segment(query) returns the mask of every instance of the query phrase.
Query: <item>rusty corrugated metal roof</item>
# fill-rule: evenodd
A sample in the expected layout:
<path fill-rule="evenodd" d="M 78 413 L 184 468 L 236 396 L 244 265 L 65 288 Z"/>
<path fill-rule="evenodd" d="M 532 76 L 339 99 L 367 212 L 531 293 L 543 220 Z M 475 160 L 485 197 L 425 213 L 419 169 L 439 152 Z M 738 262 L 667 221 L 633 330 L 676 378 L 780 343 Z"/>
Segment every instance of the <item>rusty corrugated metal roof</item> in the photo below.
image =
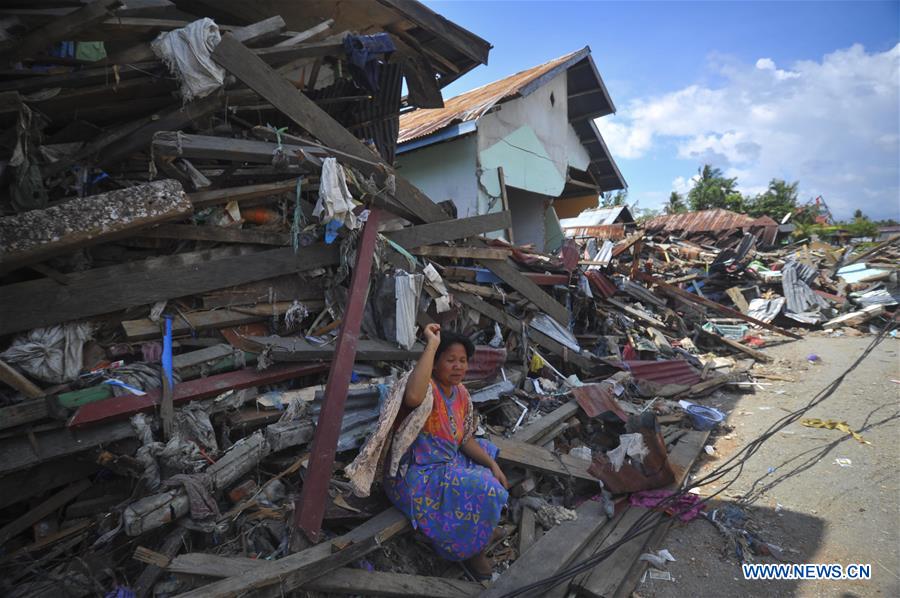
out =
<path fill-rule="evenodd" d="M 564 233 L 568 238 L 589 237 L 601 240 L 617 241 L 625 238 L 625 224 L 610 224 L 612 225 L 590 226 L 575 228 L 568 228 L 564 229 Z"/>
<path fill-rule="evenodd" d="M 719 231 L 753 226 L 755 220 L 749 216 L 723 209 L 713 209 L 694 212 L 658 216 L 645 223 L 645 227 L 648 232 L 702 232 Z"/>
<path fill-rule="evenodd" d="M 444 102 L 444 108 L 434 109 L 418 109 L 401 115 L 398 143 L 403 143 L 432 134 L 450 125 L 478 119 L 497 103 L 518 94 L 522 88 L 574 59 L 580 59 L 590 51 L 585 48 L 472 90 Z"/>
<path fill-rule="evenodd" d="M 614 384 L 608 383 L 599 383 L 595 384 L 586 384 L 572 389 L 572 393 L 579 405 L 588 417 L 596 417 L 606 412 L 613 412 L 622 422 L 628 422 L 628 417 L 616 400 L 614 390 Z"/>
<path fill-rule="evenodd" d="M 700 382 L 701 378 L 696 369 L 683 360 L 664 360 L 660 361 L 644 360 L 630 360 L 623 362 L 636 380 L 647 380 L 664 384 L 672 383 L 691 386 Z"/>

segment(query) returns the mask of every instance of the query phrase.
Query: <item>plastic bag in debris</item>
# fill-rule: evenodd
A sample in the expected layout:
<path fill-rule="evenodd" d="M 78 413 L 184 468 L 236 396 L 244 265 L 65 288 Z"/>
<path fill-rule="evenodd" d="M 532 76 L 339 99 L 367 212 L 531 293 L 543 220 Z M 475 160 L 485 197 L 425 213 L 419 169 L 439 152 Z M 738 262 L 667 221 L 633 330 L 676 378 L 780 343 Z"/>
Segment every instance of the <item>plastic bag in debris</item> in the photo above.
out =
<path fill-rule="evenodd" d="M 204 18 L 193 22 L 182 28 L 162 33 L 151 43 L 153 51 L 167 67 L 179 80 L 182 98 L 185 103 L 195 98 L 203 98 L 223 86 L 225 71 L 213 61 L 211 54 L 221 40 L 219 28 L 212 19 Z"/>
<path fill-rule="evenodd" d="M 318 200 L 312 214 L 325 223 L 336 222 L 345 226 L 350 229 L 356 229 L 360 226 L 358 220 L 353 211 L 355 205 L 347 185 L 344 170 L 334 157 L 330 157 L 323 160 Z M 325 241 L 330 243 L 327 236 Z"/>
<path fill-rule="evenodd" d="M 77 378 L 82 368 L 83 352 L 83 344 L 92 337 L 92 327 L 87 323 L 71 323 L 43 328 L 37 328 L 16 337 L 9 348 L 0 355 L 3 360 L 22 369 L 27 374 L 44 382 L 59 384 L 71 381 Z"/>
<path fill-rule="evenodd" d="M 618 472 L 622 468 L 626 455 L 639 462 L 643 462 L 644 458 L 649 452 L 640 433 L 635 433 L 631 434 L 621 434 L 619 437 L 620 445 L 606 454 L 613 467 L 614 471 Z"/>
<path fill-rule="evenodd" d="M 436 308 L 437 313 L 443 313 L 450 310 L 450 296 L 442 278 L 433 265 L 429 263 L 423 270 L 423 273 L 429 286 L 439 293 L 440 297 L 435 300 Z"/>
<path fill-rule="evenodd" d="M 197 443 L 208 452 L 218 453 L 218 445 L 215 431 L 211 423 L 209 415 L 209 408 L 198 402 L 194 402 L 176 411 L 174 420 L 178 435 L 185 439 L 189 439 Z"/>
<path fill-rule="evenodd" d="M 424 277 L 420 274 L 402 273 L 398 271 L 394 278 L 395 282 L 396 307 L 395 330 L 396 340 L 399 346 L 407 350 L 411 349 L 415 343 L 416 317 L 419 296 L 422 290 Z"/>

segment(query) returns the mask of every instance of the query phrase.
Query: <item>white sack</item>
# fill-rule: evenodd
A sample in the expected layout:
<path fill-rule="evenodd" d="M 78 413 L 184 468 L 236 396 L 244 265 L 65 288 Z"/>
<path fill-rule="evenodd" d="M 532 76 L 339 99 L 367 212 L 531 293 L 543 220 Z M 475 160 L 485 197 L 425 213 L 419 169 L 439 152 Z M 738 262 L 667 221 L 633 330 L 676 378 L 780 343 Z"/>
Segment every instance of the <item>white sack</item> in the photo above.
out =
<path fill-rule="evenodd" d="M 193 22 L 182 28 L 160 34 L 151 44 L 154 53 L 165 63 L 167 67 L 179 80 L 181 94 L 184 101 L 205 97 L 223 86 L 225 71 L 213 61 L 211 54 L 222 39 L 217 25 L 212 19 L 204 18 Z"/>
<path fill-rule="evenodd" d="M 81 322 L 71 322 L 66 324 L 34 329 L 15 338 L 12 344 L 0 357 L 9 364 L 16 365 L 31 376 L 44 382 L 59 384 L 71 381 L 77 378 L 82 368 L 84 342 L 91 338 L 92 332 L 90 324 Z"/>

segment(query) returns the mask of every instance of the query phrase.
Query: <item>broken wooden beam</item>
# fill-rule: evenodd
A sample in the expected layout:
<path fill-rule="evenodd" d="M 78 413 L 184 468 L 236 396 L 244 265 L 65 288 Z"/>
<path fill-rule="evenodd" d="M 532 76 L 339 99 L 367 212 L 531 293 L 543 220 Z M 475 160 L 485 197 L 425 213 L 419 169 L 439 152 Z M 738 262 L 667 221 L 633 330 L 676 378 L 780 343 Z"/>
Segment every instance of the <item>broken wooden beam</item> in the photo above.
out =
<path fill-rule="evenodd" d="M 302 531 L 312 541 L 318 541 L 327 501 L 329 485 L 335 458 L 335 452 L 341 431 L 344 409 L 357 350 L 360 329 L 364 313 L 378 234 L 380 210 L 372 208 L 358 241 L 356 262 L 352 273 L 343 318 L 326 384 L 324 402 L 318 418 L 307 474 L 304 479 L 300 495 L 295 502 L 294 528 Z"/>
<path fill-rule="evenodd" d="M 269 337 L 246 337 L 247 343 L 244 347 L 256 351 L 269 350 L 271 358 L 277 362 L 294 362 L 324 360 L 330 360 L 337 349 L 332 345 L 320 345 L 311 343 L 304 338 L 292 337 L 271 336 Z M 417 359 L 424 348 L 418 344 L 409 350 L 398 347 L 394 344 L 378 339 L 363 339 L 357 341 L 356 361 L 404 361 Z"/>
<path fill-rule="evenodd" d="M 297 184 L 297 179 L 294 178 L 277 182 L 218 189 L 206 191 L 201 191 L 188 194 L 188 198 L 195 209 L 203 208 L 215 205 L 222 205 L 233 201 L 240 202 L 246 200 L 272 196 L 277 196 L 295 192 Z"/>
<path fill-rule="evenodd" d="M 228 390 L 237 390 L 265 384 L 273 384 L 294 378 L 318 373 L 326 370 L 328 365 L 318 364 L 287 364 L 273 366 L 261 372 L 253 367 L 181 383 L 174 388 L 173 403 L 178 404 L 216 396 Z M 161 389 L 154 389 L 141 396 L 125 395 L 83 405 L 68 422 L 69 428 L 77 428 L 129 417 L 134 414 L 152 410 L 159 404 L 161 397 Z"/>
<path fill-rule="evenodd" d="M 551 576 L 565 563 L 581 550 L 607 521 L 603 505 L 598 501 L 587 500 L 576 509 L 577 520 L 564 521 L 551 529 L 540 538 L 523 554 L 493 583 L 489 589 L 479 594 L 479 598 L 498 598 L 522 587 Z M 524 595 L 531 597 L 542 596 L 553 586 L 547 586 Z"/>
<path fill-rule="evenodd" d="M 599 482 L 597 478 L 588 473 L 591 461 L 568 455 L 558 455 L 551 451 L 538 446 L 496 436 L 492 436 L 491 440 L 500 450 L 498 461 L 509 464 L 553 475 L 590 481 L 594 483 Z"/>
<path fill-rule="evenodd" d="M 8 385 L 30 399 L 35 399 L 44 395 L 44 391 L 37 386 L 17 370 L 0 359 L 0 381 Z M 6 410 L 7 408 L 0 409 L 0 429 L 11 426 L 4 421 L 8 418 Z M 33 401 L 27 401 L 24 403 L 33 403 Z M 11 406 L 17 407 L 23 404 Z"/>
<path fill-rule="evenodd" d="M 155 157 L 210 159 L 246 163 L 272 164 L 274 150 L 279 146 L 275 143 L 246 139 L 240 139 L 203 135 L 185 134 L 169 131 L 162 131 L 153 136 L 152 151 Z M 318 158 L 313 157 L 314 153 L 323 153 L 318 148 L 288 144 L 282 146 L 286 158 L 290 164 L 301 164 L 305 162 L 318 163 Z"/>
<path fill-rule="evenodd" d="M 133 436 L 134 432 L 128 421 L 112 423 L 83 430 L 75 431 L 65 428 L 59 428 L 41 432 L 34 432 L 30 435 L 23 434 L 0 439 L 0 453 L 3 457 L 0 461 L 0 476 L 15 471 L 32 467 L 42 462 L 88 450 L 98 445 L 112 442 Z"/>
<path fill-rule="evenodd" d="M 569 321 L 568 310 L 531 280 L 522 274 L 510 259 L 503 260 L 482 260 L 482 264 L 507 284 L 523 295 L 543 312 L 550 316 L 564 327 L 568 329 Z"/>
<path fill-rule="evenodd" d="M 438 245 L 432 246 L 425 246 L 414 247 L 410 252 L 415 255 L 433 257 L 441 257 L 463 259 L 492 260 L 502 260 L 507 258 L 511 254 L 511 250 L 492 248 L 464 247 L 451 247 Z"/>
<path fill-rule="evenodd" d="M 78 199 L 72 199 L 60 205 L 0 218 L 0 271 L 6 271 L 87 246 L 131 235 L 136 231 L 166 221 L 184 217 L 192 212 L 192 206 L 185 196 L 179 182 L 172 180 L 161 180 Z"/>
<path fill-rule="evenodd" d="M 523 427 L 511 436 L 511 440 L 523 443 L 535 443 L 547 433 L 558 425 L 566 421 L 577 414 L 579 407 L 576 401 L 571 400 L 549 413 L 544 415 L 535 421 Z"/>
<path fill-rule="evenodd" d="M 49 416 L 50 412 L 46 398 L 38 398 L 36 399 L 31 399 L 0 408 L 0 430 L 35 422 L 45 418 Z"/>
<path fill-rule="evenodd" d="M 0 546 L 6 543 L 9 539 L 26 530 L 36 523 L 52 514 L 83 492 L 92 485 L 88 479 L 82 479 L 50 497 L 0 529 Z"/>
<path fill-rule="evenodd" d="M 742 353 L 747 355 L 758 361 L 765 363 L 773 361 L 772 357 L 762 352 L 742 344 L 736 341 L 706 330 L 701 327 L 698 327 L 699 332 L 704 336 Z"/>
<path fill-rule="evenodd" d="M 141 232 L 141 237 L 171 239 L 211 241 L 218 242 L 287 246 L 291 245 L 291 236 L 289 232 L 249 229 L 243 229 L 210 225 L 206 226 L 198 226 L 187 224 L 166 224 Z"/>
<path fill-rule="evenodd" d="M 408 249 L 449 241 L 462 239 L 502 229 L 511 226 L 511 218 L 509 210 L 483 215 L 415 226 L 383 233 L 387 238 L 401 246 Z"/>
<path fill-rule="evenodd" d="M 602 365 L 593 361 L 588 357 L 569 349 L 549 336 L 533 328 L 526 326 L 526 333 L 531 340 L 551 352 L 585 371 L 589 372 Z M 454 292 L 453 297 L 460 303 L 482 314 L 514 332 L 521 333 L 523 322 L 500 309 L 493 306 L 480 298 L 463 293 Z"/>
<path fill-rule="evenodd" d="M 388 509 L 347 534 L 329 542 L 324 542 L 278 560 L 262 563 L 252 571 L 237 572 L 232 576 L 180 595 L 180 598 L 236 598 L 250 592 L 255 596 L 281 596 L 306 583 L 365 555 L 392 537 L 404 532 L 410 528 L 409 522 L 404 515 L 395 509 Z M 177 558 L 170 570 L 177 573 L 179 569 Z"/>
<path fill-rule="evenodd" d="M 163 573 L 168 563 L 156 563 L 154 564 L 148 564 L 142 572 L 135 583 L 134 592 L 136 598 L 145 598 L 149 595 L 158 579 Z M 176 556 L 183 546 L 190 531 L 185 528 L 178 527 L 167 536 L 160 549 L 160 555 L 169 561 Z"/>
<path fill-rule="evenodd" d="M 29 58 L 57 42 L 72 39 L 80 33 L 103 21 L 113 9 L 123 4 L 121 0 L 95 0 L 68 14 L 56 18 L 45 25 L 28 32 L 22 39 L 6 40 L 6 46 L 0 54 L 5 62 L 12 64 L 25 58 Z"/>
<path fill-rule="evenodd" d="M 72 278 L 72 283 L 63 287 L 54 282 L 32 281 L 0 287 L 0 335 L 111 312 L 121 309 L 224 288 L 290 273 L 306 271 L 339 263 L 338 247 L 321 245 L 301 248 L 296 254 L 290 247 L 240 255 L 238 250 L 224 253 L 225 257 L 208 261 L 184 260 L 175 256 L 154 262 L 171 266 L 147 270 L 145 264 L 104 269 L 95 276 L 89 271 Z"/>
<path fill-rule="evenodd" d="M 698 304 L 703 306 L 764 328 L 795 339 L 802 339 L 802 337 L 789 331 L 741 313 L 718 303 L 684 290 L 676 286 L 672 285 L 645 273 L 638 273 L 638 278 L 645 282 L 656 284 L 662 291 L 679 298 L 690 303 Z"/>
<path fill-rule="evenodd" d="M 225 34 L 213 53 L 213 59 L 294 122 L 326 145 L 337 150 L 352 159 L 352 164 L 366 175 L 395 176 L 395 191 L 392 196 L 399 206 L 416 220 L 425 223 L 450 219 L 448 215 L 403 177 L 339 123 L 231 35 Z"/>

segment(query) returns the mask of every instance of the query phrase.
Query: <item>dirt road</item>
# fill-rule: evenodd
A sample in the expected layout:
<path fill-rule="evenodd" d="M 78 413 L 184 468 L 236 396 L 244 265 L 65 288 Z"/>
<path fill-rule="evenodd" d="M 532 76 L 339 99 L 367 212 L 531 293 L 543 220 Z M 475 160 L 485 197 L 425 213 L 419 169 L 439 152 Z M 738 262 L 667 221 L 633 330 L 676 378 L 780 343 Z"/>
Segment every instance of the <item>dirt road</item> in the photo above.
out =
<path fill-rule="evenodd" d="M 667 548 L 679 560 L 668 565 L 673 581 L 646 578 L 636 589 L 640 597 L 679 597 L 764 596 L 839 597 L 900 596 L 900 418 L 900 384 L 891 380 L 900 380 L 900 340 L 887 338 L 844 382 L 832 397 L 810 411 L 806 417 L 843 420 L 872 444 L 862 444 L 839 431 L 805 427 L 797 423 L 776 434 L 746 464 L 743 474 L 723 495 L 732 503 L 755 487 L 756 500 L 747 510 L 760 537 L 785 549 L 786 560 L 797 563 L 871 563 L 871 581 L 746 581 L 734 553 L 726 548 L 726 539 L 708 522 L 701 519 L 674 527 L 659 548 Z M 765 350 L 778 360 L 765 369 L 792 378 L 794 382 L 770 380 L 753 394 L 719 394 L 703 401 L 728 412 L 727 428 L 718 432 L 714 443 L 718 458 L 703 457 L 699 476 L 757 436 L 788 411 L 799 408 L 836 377 L 863 351 L 873 337 L 838 337 L 816 336 Z M 820 365 L 811 365 L 806 358 L 813 353 L 821 358 Z M 722 486 L 703 488 L 706 495 Z M 777 562 L 769 556 L 757 562 Z"/>

